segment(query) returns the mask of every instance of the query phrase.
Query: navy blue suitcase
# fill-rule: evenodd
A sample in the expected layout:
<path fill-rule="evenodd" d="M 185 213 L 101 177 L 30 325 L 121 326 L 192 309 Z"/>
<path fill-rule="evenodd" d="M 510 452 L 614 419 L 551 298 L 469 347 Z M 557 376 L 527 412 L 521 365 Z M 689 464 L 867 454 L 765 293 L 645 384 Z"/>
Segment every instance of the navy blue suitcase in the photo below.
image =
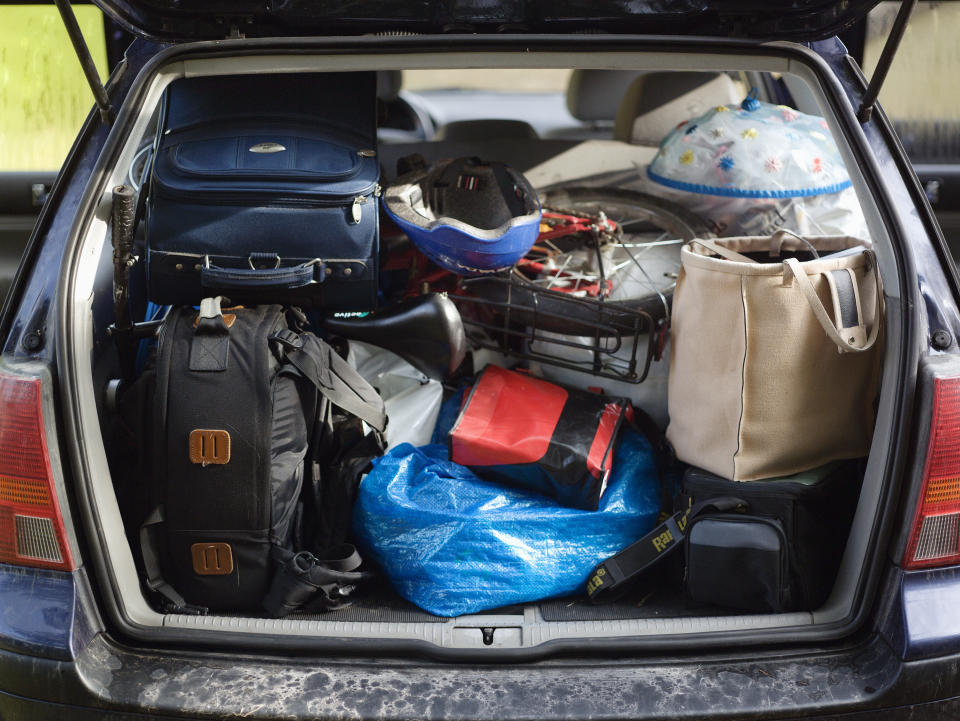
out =
<path fill-rule="evenodd" d="M 184 78 L 173 82 L 165 92 L 150 178 L 147 212 L 147 270 L 149 299 L 162 304 L 196 304 L 205 296 L 223 294 L 235 302 L 290 303 L 339 311 L 367 311 L 377 305 L 379 165 L 376 141 L 376 78 L 374 73 L 309 73 Z"/>

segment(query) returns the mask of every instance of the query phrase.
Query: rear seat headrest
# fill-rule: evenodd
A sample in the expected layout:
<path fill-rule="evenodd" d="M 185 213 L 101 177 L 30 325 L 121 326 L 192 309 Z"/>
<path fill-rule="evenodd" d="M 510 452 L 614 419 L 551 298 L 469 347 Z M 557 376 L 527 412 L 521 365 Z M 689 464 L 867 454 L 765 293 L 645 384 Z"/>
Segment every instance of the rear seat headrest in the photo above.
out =
<path fill-rule="evenodd" d="M 643 72 L 634 70 L 586 69 L 574 69 L 569 79 L 566 94 L 566 102 L 569 112 L 577 119 L 584 122 L 611 121 L 615 118 L 617 110 L 626 90 L 632 81 Z"/>
<path fill-rule="evenodd" d="M 383 71 L 377 71 L 377 95 L 379 99 L 389 102 L 397 99 L 402 85 L 402 71 L 398 70 L 385 70 Z"/>
<path fill-rule="evenodd" d="M 626 90 L 616 115 L 614 134 L 615 139 L 636 144 L 657 146 L 665 135 L 679 123 L 702 114 L 712 107 L 739 103 L 745 93 L 726 73 L 674 71 L 670 72 L 650 72 L 636 78 Z"/>
<path fill-rule="evenodd" d="M 494 139 L 509 139 L 536 140 L 538 136 L 534 128 L 526 121 L 507 119 L 479 119 L 455 121 L 445 124 L 438 129 L 435 140 L 460 141 L 480 141 Z"/>

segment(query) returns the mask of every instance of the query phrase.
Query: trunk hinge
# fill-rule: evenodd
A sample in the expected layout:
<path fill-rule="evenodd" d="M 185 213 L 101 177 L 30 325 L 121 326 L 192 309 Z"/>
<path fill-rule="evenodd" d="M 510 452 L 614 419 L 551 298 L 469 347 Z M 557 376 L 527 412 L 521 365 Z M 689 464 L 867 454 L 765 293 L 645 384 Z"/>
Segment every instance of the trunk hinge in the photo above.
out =
<path fill-rule="evenodd" d="M 92 57 L 86 44 L 69 0 L 54 0 L 59 11 L 74 49 L 95 99 L 102 121 L 108 125 L 112 124 L 115 115 L 106 91 L 102 83 Z"/>
<path fill-rule="evenodd" d="M 860 107 L 857 112 L 858 122 L 865 123 L 870 121 L 874 104 L 876 103 L 879 93 L 905 31 L 911 14 L 917 3 L 917 0 L 904 0 L 901 5 L 878 61 L 875 70 L 864 95 Z"/>

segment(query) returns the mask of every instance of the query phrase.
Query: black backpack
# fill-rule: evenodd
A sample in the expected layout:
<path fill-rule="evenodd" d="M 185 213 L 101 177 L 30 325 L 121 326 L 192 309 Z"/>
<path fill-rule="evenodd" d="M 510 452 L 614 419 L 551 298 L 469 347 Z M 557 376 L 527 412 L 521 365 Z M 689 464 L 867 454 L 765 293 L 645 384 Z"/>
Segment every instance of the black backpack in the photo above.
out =
<path fill-rule="evenodd" d="M 305 604 L 312 610 L 343 606 L 361 577 L 359 556 L 346 542 L 353 497 L 361 472 L 382 450 L 382 433 L 386 424 L 383 402 L 376 392 L 332 347 L 311 333 L 290 329 L 285 309 L 275 305 L 220 310 L 220 298 L 207 298 L 198 311 L 188 307 L 175 308 L 168 314 L 159 334 L 152 407 L 151 512 L 141 528 L 140 537 L 147 586 L 161 595 L 167 610 L 176 612 L 257 611 L 280 617 Z"/>

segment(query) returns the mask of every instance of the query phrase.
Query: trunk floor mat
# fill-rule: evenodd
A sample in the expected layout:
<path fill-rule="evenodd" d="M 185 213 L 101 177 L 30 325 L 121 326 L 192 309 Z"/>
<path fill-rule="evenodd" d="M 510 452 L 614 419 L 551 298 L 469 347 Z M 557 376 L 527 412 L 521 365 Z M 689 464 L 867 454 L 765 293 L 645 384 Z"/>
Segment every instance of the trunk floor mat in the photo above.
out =
<path fill-rule="evenodd" d="M 547 600 L 536 605 L 544 622 L 596 621 L 651 618 L 671 618 L 701 616 L 736 615 L 743 611 L 692 604 L 673 583 L 655 588 L 639 589 L 608 603 L 594 605 L 581 596 Z M 387 587 L 379 587 L 345 608 L 319 613 L 296 612 L 287 617 L 291 619 L 325 621 L 411 623 L 446 623 L 450 618 L 434 615 L 419 608 L 403 598 Z M 523 615 L 524 604 L 519 604 L 481 612 L 473 615 Z M 219 614 L 235 617 L 246 617 L 250 614 Z"/>
<path fill-rule="evenodd" d="M 557 599 L 541 602 L 538 606 L 543 620 L 549 622 L 592 621 L 655 618 L 677 618 L 701 616 L 740 615 L 743 611 L 693 604 L 676 593 L 655 592 L 639 597 L 619 599 L 613 602 L 594 605 L 582 598 Z"/>
<path fill-rule="evenodd" d="M 434 615 L 421 609 L 389 589 L 385 588 L 372 592 L 345 608 L 319 613 L 294 613 L 287 617 L 293 619 L 328 621 L 418 623 L 445 623 L 447 618 Z"/>

